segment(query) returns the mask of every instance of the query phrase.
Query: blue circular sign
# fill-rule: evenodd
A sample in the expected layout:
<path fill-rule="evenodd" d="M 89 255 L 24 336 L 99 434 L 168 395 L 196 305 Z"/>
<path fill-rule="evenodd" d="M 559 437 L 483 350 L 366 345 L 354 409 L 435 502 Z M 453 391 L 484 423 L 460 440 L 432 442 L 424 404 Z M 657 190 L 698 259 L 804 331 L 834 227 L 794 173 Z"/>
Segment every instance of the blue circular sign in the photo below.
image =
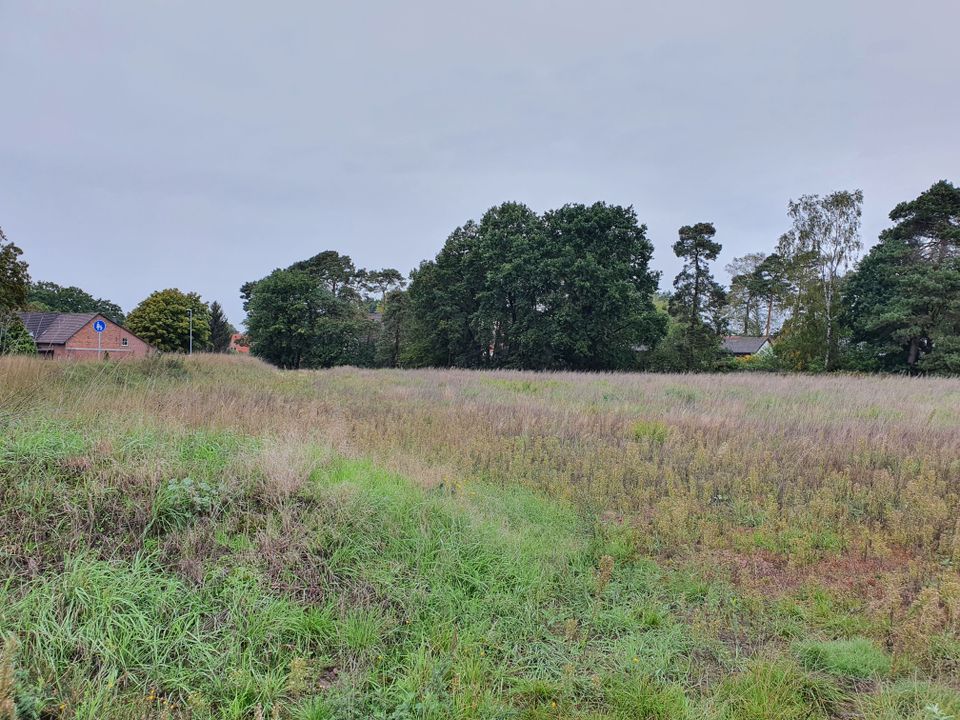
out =
<path fill-rule="evenodd" d="M 106 326 L 105 322 L 102 320 L 96 320 L 93 325 L 94 330 L 98 333 L 102 333 L 105 330 Z"/>

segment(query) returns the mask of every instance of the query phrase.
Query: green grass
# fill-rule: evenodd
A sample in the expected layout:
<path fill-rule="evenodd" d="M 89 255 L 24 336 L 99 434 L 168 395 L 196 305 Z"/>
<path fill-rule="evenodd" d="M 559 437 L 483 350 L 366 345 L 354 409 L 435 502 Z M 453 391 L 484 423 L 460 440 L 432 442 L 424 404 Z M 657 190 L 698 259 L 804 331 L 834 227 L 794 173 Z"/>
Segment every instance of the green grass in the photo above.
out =
<path fill-rule="evenodd" d="M 858 679 L 877 678 L 885 676 L 890 672 L 890 659 L 874 642 L 865 638 L 854 638 L 849 640 L 815 641 L 806 641 L 799 644 L 796 649 L 796 654 L 805 667 L 838 676 Z"/>
<path fill-rule="evenodd" d="M 655 444 L 660 445 L 664 443 L 668 436 L 668 428 L 664 423 L 657 421 L 651 421 L 641 420 L 634 423 L 633 428 L 633 435 L 635 440 L 642 441 L 646 439 Z"/>
<path fill-rule="evenodd" d="M 19 641 L 0 665 L 0 702 L 15 700 L 22 718 L 122 720 L 279 718 L 300 720 L 405 719 L 729 720 L 858 718 L 941 720 L 960 711 L 955 680 L 959 586 L 943 571 L 938 584 L 914 585 L 904 610 L 835 585 L 823 586 L 808 568 L 817 561 L 849 559 L 844 532 L 826 522 L 831 506 L 821 497 L 822 526 L 770 525 L 780 512 L 774 503 L 753 503 L 736 483 L 703 490 L 717 524 L 747 526 L 732 562 L 723 563 L 706 541 L 691 553 L 682 550 L 692 528 L 685 495 L 665 493 L 650 500 L 661 520 L 648 524 L 599 517 L 596 508 L 543 482 L 553 452 L 588 441 L 595 430 L 552 437 L 525 415 L 501 450 L 518 464 L 490 463 L 477 473 L 435 472 L 434 447 L 405 438 L 405 452 L 394 457 L 357 448 L 342 406 L 313 393 L 313 374 L 275 374 L 253 363 L 212 364 L 199 360 L 140 366 L 70 366 L 30 396 L 32 404 L 0 417 L 0 637 Z M 709 471 L 708 456 L 682 447 L 689 433 L 687 414 L 714 401 L 703 388 L 685 391 L 675 378 L 664 393 L 682 409 L 675 421 L 637 420 L 636 403 L 627 403 L 602 425 L 619 441 L 617 452 L 661 463 L 664 486 L 692 487 Z M 534 377 L 480 378 L 494 396 L 519 396 L 525 413 L 563 402 L 568 383 Z M 344 392 L 359 403 L 379 393 L 407 394 L 428 383 L 421 374 L 402 375 L 388 388 L 373 389 L 342 369 Z M 762 561 L 793 587 L 757 588 L 736 568 Z M 105 372 L 119 395 L 111 412 L 91 406 L 86 388 Z M 541 451 L 539 475 L 519 453 Z M 673 451 L 683 455 L 668 466 L 662 458 Z M 891 611 L 906 622 L 891 626 Z"/>
<path fill-rule="evenodd" d="M 743 672 L 725 679 L 720 685 L 715 696 L 719 717 L 725 720 L 813 720 L 830 717 L 842 698 L 840 689 L 826 679 L 804 673 L 786 660 L 773 661 L 755 661 Z"/>

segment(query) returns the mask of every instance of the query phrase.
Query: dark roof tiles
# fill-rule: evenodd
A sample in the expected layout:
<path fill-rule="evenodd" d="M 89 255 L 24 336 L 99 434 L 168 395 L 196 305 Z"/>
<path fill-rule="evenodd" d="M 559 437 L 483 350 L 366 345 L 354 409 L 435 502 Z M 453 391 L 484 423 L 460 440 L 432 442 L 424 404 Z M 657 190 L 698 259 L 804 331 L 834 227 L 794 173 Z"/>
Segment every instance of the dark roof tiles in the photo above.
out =
<path fill-rule="evenodd" d="M 769 342 L 769 338 L 760 336 L 726 336 L 723 341 L 722 346 L 725 351 L 735 354 L 753 354 L 759 351 L 768 340 Z"/>
<path fill-rule="evenodd" d="M 83 327 L 97 317 L 99 313 L 66 313 L 44 312 L 22 312 L 17 314 L 37 344 L 64 344 Z"/>

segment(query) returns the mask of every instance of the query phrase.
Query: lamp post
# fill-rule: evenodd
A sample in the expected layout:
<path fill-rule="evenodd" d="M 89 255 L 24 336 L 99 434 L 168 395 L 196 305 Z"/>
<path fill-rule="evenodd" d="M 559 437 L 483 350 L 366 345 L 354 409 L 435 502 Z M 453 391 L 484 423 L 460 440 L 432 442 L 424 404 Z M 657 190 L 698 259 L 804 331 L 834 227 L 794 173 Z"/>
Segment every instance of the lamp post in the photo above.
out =
<path fill-rule="evenodd" d="M 188 309 L 189 323 L 189 350 L 188 354 L 192 356 L 193 336 L 193 312 L 192 308 Z"/>

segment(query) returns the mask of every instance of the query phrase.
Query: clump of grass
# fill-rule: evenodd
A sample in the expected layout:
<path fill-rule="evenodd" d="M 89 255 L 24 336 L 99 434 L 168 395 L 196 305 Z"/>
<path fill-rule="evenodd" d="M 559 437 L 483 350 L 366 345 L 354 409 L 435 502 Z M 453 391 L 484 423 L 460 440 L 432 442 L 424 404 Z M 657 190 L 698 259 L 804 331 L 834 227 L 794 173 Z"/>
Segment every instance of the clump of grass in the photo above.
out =
<path fill-rule="evenodd" d="M 663 422 L 651 420 L 639 420 L 634 423 L 632 427 L 633 438 L 638 441 L 648 440 L 654 444 L 661 445 L 666 441 L 669 431 L 668 427 Z"/>
<path fill-rule="evenodd" d="M 162 533 L 185 528 L 199 515 L 211 512 L 216 506 L 219 500 L 219 490 L 205 481 L 187 477 L 180 479 L 171 479 L 161 484 L 157 491 L 152 508 L 152 517 L 147 529 L 154 529 Z"/>
<path fill-rule="evenodd" d="M 519 379 L 505 378 L 492 378 L 486 381 L 489 385 L 522 395 L 540 395 L 544 390 L 556 388 L 560 384 L 556 381 L 547 379 L 533 379 L 523 378 Z"/>
<path fill-rule="evenodd" d="M 699 392 L 689 387 L 679 386 L 671 386 L 664 389 L 664 395 L 676 401 L 686 404 L 693 404 L 700 400 L 702 396 Z"/>
<path fill-rule="evenodd" d="M 12 637 L 3 638 L 0 648 L 0 720 L 17 720 L 16 697 L 16 689 L 14 659 L 17 646 L 16 640 Z"/>
<path fill-rule="evenodd" d="M 727 678 L 720 683 L 714 699 L 717 711 L 717 717 L 723 720 L 767 720 L 771 718 L 786 720 L 816 720 L 829 717 L 843 698 L 841 691 L 833 684 L 824 678 L 806 674 L 794 665 L 784 660 L 769 660 L 757 659 L 752 662 L 744 672 Z"/>
<path fill-rule="evenodd" d="M 955 720 L 960 717 L 960 694 L 957 690 L 927 682 L 912 680 L 904 680 L 879 688 L 877 692 L 858 697 L 856 705 L 862 716 L 874 720 Z"/>
<path fill-rule="evenodd" d="M 796 647 L 796 653 L 802 664 L 810 669 L 823 671 L 833 675 L 858 679 L 877 678 L 887 675 L 890 670 L 890 658 L 872 641 L 865 638 L 855 638 L 829 641 L 807 641 L 799 643 Z"/>
<path fill-rule="evenodd" d="M 636 718 L 644 718 L 650 720 L 684 720 L 692 716 L 692 706 L 682 687 L 673 683 L 663 683 L 644 677 L 619 677 L 607 682 L 605 689 L 606 701 L 619 717 Z"/>

